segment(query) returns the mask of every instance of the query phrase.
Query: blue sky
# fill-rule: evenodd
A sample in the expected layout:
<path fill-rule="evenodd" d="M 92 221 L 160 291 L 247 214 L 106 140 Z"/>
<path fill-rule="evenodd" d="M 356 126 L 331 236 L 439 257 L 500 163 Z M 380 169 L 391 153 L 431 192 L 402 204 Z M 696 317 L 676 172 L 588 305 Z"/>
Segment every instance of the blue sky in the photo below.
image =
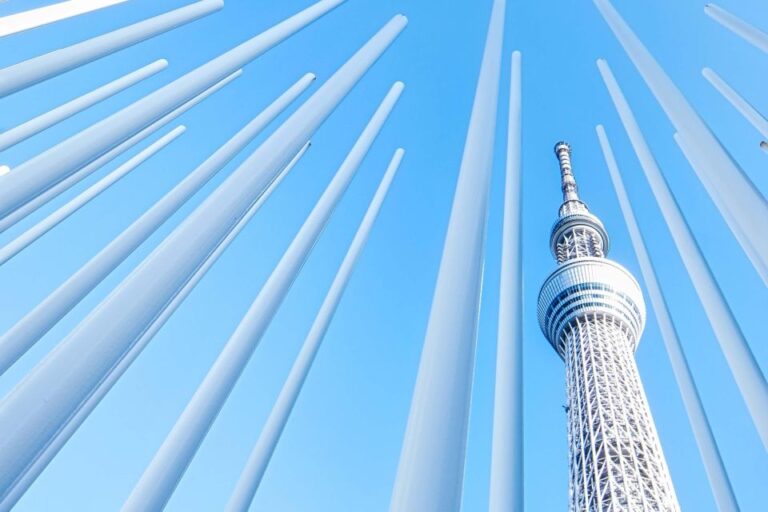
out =
<path fill-rule="evenodd" d="M 171 511 L 221 510 L 395 147 L 406 148 L 405 160 L 254 502 L 254 511 L 386 511 L 398 460 L 492 2 L 488 0 L 451 1 L 349 0 L 346 4 L 246 67 L 243 76 L 177 121 L 189 127 L 184 136 L 0 269 L 0 329 L 7 329 L 303 73 L 313 70 L 321 83 L 392 15 L 401 12 L 411 19 L 406 31 L 318 132 L 307 155 L 21 501 L 18 511 L 101 511 L 118 509 L 387 89 L 396 79 L 406 82 L 405 93 L 334 216 L 169 505 Z M 597 123 L 606 125 L 743 511 L 762 509 L 768 460 L 598 74 L 595 59 L 608 59 L 763 369 L 768 366 L 763 320 L 768 294 L 672 139 L 672 127 L 589 0 L 560 0 L 556 2 L 509 2 L 502 92 L 487 244 L 487 259 L 465 482 L 464 511 L 487 510 L 505 134 L 510 53 L 523 50 L 524 145 L 525 401 L 527 511 L 566 510 L 567 472 L 563 364 L 539 332 L 534 309 L 539 286 L 555 265 L 548 251 L 549 231 L 560 201 L 553 143 L 564 138 L 573 144 L 575 172 L 584 198 L 612 234 L 612 257 L 640 275 L 594 132 Z M 227 0 L 224 11 L 0 100 L 0 129 L 5 129 L 163 56 L 170 61 L 168 70 L 0 155 L 0 162 L 14 166 L 306 6 L 310 0 Z M 616 6 L 763 193 L 768 194 L 768 157 L 758 149 L 759 135 L 701 78 L 700 68 L 710 65 L 765 114 L 768 57 L 705 17 L 701 0 L 614 0 Z M 636 357 L 683 510 L 707 511 L 716 509 L 652 315 Z M 132 0 L 121 5 L 0 40 L 2 67 L 185 4 L 185 0 Z M 95 306 L 115 285 L 257 145 L 258 140 L 151 238 L 1 379 L 0 392 L 5 393 Z M 721 0 L 720 5 L 768 29 L 768 5 L 744 0 Z M 3 243 L 102 175 L 103 171 L 0 237 Z M 0 15 L 51 3 L 47 0 L 10 0 L 0 4 Z"/>

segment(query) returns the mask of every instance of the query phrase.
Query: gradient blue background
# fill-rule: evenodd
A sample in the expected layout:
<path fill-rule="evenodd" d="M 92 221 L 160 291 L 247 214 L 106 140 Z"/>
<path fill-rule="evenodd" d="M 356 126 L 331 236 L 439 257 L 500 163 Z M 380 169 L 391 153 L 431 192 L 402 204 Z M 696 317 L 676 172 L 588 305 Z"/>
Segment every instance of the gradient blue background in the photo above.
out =
<path fill-rule="evenodd" d="M 411 21 L 406 31 L 318 132 L 309 153 L 20 502 L 18 511 L 117 511 L 387 89 L 395 79 L 406 82 L 405 94 L 339 207 L 169 505 L 171 511 L 214 511 L 222 508 L 393 150 L 400 145 L 407 149 L 405 160 L 256 498 L 253 510 L 276 512 L 387 510 L 424 334 L 492 0 L 408 1 L 349 0 L 346 4 L 246 67 L 243 76 L 177 121 L 190 128 L 184 136 L 0 269 L 0 329 L 7 329 L 303 73 L 313 70 L 323 82 L 345 59 L 394 14 L 402 11 Z M 514 48 L 523 51 L 524 81 L 525 458 L 527 511 L 563 511 L 568 506 L 563 364 L 541 336 L 534 310 L 539 285 L 555 265 L 548 252 L 548 235 L 560 201 L 553 143 L 562 138 L 573 143 L 575 169 L 584 198 L 612 234 L 612 257 L 640 275 L 594 132 L 597 123 L 607 127 L 743 511 L 763 511 L 768 460 L 593 63 L 607 57 L 636 112 L 640 123 L 761 365 L 768 366 L 768 350 L 764 326 L 768 294 L 671 138 L 672 127 L 589 0 L 510 2 L 508 8 L 505 58 L 487 244 L 487 261 L 466 469 L 464 511 L 487 510 L 509 57 Z M 160 57 L 170 60 L 168 70 L 6 152 L 0 158 L 12 167 L 308 5 L 310 0 L 227 0 L 224 11 L 0 100 L 0 129 L 6 129 Z M 758 150 L 759 135 L 701 78 L 700 69 L 708 64 L 767 114 L 768 57 L 705 17 L 701 0 L 618 0 L 614 3 L 761 190 L 768 194 L 768 156 Z M 683 510 L 704 512 L 716 509 L 652 314 L 637 359 Z M 121 5 L 0 40 L 0 66 L 5 66 L 185 4 L 184 0 L 133 0 Z M 0 380 L 0 392 L 5 393 L 93 308 L 244 157 L 245 152 L 165 225 Z M 722 0 L 720 4 L 768 29 L 768 4 L 744 0 Z M 83 183 L 0 238 L 3 243 L 89 184 Z M 0 2 L 0 15 L 51 3 L 47 0 Z"/>

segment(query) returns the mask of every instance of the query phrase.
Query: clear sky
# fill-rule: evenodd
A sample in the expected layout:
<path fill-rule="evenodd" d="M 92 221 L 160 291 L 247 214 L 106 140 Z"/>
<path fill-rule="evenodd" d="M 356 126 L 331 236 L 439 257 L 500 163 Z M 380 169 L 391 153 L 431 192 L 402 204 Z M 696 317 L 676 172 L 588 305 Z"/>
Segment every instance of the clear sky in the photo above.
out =
<path fill-rule="evenodd" d="M 349 0 L 346 4 L 246 67 L 243 76 L 177 121 L 189 127 L 184 136 L 0 269 L 0 329 L 7 329 L 303 73 L 313 70 L 321 83 L 393 14 L 409 16 L 409 27 L 318 132 L 307 155 L 20 502 L 18 511 L 105 511 L 119 508 L 387 89 L 397 79 L 407 83 L 403 97 L 344 198 L 169 505 L 171 512 L 221 510 L 391 155 L 398 145 L 407 149 L 404 162 L 254 502 L 254 510 L 273 512 L 367 512 L 387 509 L 407 417 L 492 0 Z M 567 510 L 567 470 L 563 364 L 541 335 L 534 313 L 539 286 L 556 265 L 548 251 L 548 235 L 561 199 L 552 145 L 561 138 L 573 143 L 575 172 L 584 198 L 612 234 L 612 257 L 641 277 L 593 130 L 597 123 L 606 125 L 743 511 L 763 510 L 768 460 L 598 74 L 594 61 L 608 59 L 763 369 L 768 368 L 764 320 L 768 294 L 672 139 L 673 128 L 589 0 L 509 1 L 503 79 L 487 246 L 487 259 L 465 482 L 464 511 L 487 510 L 509 56 L 514 49 L 522 49 L 524 74 L 525 467 L 527 511 Z M 14 166 L 308 5 L 310 0 L 227 0 L 224 11 L 0 100 L 0 129 L 5 129 L 163 56 L 170 61 L 168 70 L 0 155 L 0 163 Z M 764 194 L 768 194 L 768 156 L 758 149 L 759 135 L 700 76 L 702 66 L 711 66 L 766 114 L 768 57 L 707 18 L 700 0 L 615 0 L 616 6 Z M 716 509 L 652 313 L 636 357 L 683 511 L 709 512 Z M 5 66 L 183 5 L 186 0 L 132 0 L 121 5 L 0 40 L 0 66 Z M 5 393 L 57 343 L 253 149 L 252 145 L 103 283 L 0 380 L 0 393 Z M 768 30 L 768 3 L 721 0 L 720 5 Z M 0 238 L 3 243 L 99 177 L 103 170 Z M 46 4 L 50 0 L 10 0 L 0 3 L 0 15 Z"/>

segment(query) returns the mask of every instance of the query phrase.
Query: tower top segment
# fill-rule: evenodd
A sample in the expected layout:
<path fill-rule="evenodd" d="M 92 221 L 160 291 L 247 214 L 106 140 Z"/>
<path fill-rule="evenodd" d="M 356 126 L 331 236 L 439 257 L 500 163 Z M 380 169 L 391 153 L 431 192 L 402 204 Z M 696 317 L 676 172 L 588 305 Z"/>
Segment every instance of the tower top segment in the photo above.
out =
<path fill-rule="evenodd" d="M 562 263 L 576 257 L 604 257 L 608 249 L 609 240 L 607 232 L 599 219 L 589 211 L 588 206 L 579 198 L 578 189 L 571 162 L 571 145 L 562 141 L 556 144 L 554 150 L 559 162 L 563 200 L 559 210 L 559 218 L 552 230 L 551 243 L 551 249 L 558 262 Z"/>

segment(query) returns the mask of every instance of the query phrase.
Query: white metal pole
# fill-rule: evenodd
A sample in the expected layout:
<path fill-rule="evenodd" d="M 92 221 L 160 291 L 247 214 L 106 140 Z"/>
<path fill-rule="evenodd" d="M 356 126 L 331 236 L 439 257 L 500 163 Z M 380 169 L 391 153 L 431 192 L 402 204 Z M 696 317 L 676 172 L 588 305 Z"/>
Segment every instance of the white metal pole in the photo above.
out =
<path fill-rule="evenodd" d="M 138 43 L 215 12 L 223 7 L 223 0 L 202 0 L 137 23 L 37 57 L 0 69 L 0 98 L 8 95 Z"/>
<path fill-rule="evenodd" d="M 765 447 L 768 447 L 768 384 L 754 356 L 685 219 L 646 141 L 631 109 L 618 84 L 604 61 L 601 61 L 601 71 L 610 95 L 640 162 L 643 170 L 669 228 L 676 246 L 686 267 L 730 368 Z"/>
<path fill-rule="evenodd" d="M 454 512 L 459 510 L 461 501 L 479 308 L 480 301 L 489 192 L 495 134 L 506 2 L 502 0 L 494 0 L 472 111 L 423 348 L 391 501 L 391 512 Z"/>
<path fill-rule="evenodd" d="M 768 203 L 743 171 L 726 150 L 649 52 L 608 0 L 594 0 L 599 10 L 676 129 L 690 141 L 708 164 L 702 169 L 710 178 L 702 183 L 720 212 L 728 212 L 724 216 L 731 230 L 765 283 L 768 285 L 768 239 L 765 235 L 764 219 L 768 218 Z"/>
<path fill-rule="evenodd" d="M 714 4 L 707 4 L 704 9 L 705 13 L 720 24 L 759 49 L 768 54 L 768 33 L 758 29 L 740 18 Z"/>
<path fill-rule="evenodd" d="M 172 315 L 251 219 L 304 154 L 309 145 L 307 143 L 270 185 L 233 229 L 204 262 L 187 283 L 162 311 L 130 350 L 119 361 L 77 411 L 56 434 L 25 472 L 17 479 L 12 488 L 0 502 L 0 512 L 9 511 L 23 495 L 90 414 Z"/>
<path fill-rule="evenodd" d="M 0 188 L 0 219 L 46 190 L 167 113 L 249 62 L 292 35 L 343 2 L 345 0 L 322 0 L 179 78 L 33 158 L 17 167 L 18 172 L 9 174 Z"/>
<path fill-rule="evenodd" d="M 168 63 L 165 59 L 161 59 L 123 76 L 96 89 L 4 132 L 0 134 L 0 152 L 29 138 L 54 125 L 75 115 L 100 102 L 111 97 L 166 68 Z"/>
<path fill-rule="evenodd" d="M 227 512 L 247 512 L 303 386 L 359 257 L 369 237 L 372 228 L 405 152 L 399 148 L 394 155 L 355 235 L 286 380 L 240 476 L 226 508 Z"/>
<path fill-rule="evenodd" d="M 310 73 L 305 75 L 208 158 L 139 218 L 26 315 L 0 337 L 0 371 L 1 375 L 122 262 L 216 174 L 252 141 L 271 122 L 305 91 L 316 77 Z"/>
<path fill-rule="evenodd" d="M 0 17 L 0 37 L 11 35 L 74 17 L 125 2 L 126 0 L 68 0 L 5 16 Z"/>
<path fill-rule="evenodd" d="M 762 134 L 762 136 L 768 138 L 768 121 L 747 101 L 715 72 L 709 68 L 704 68 L 701 73 L 713 87 L 744 117 Z"/>
<path fill-rule="evenodd" d="M 146 329 L 261 194 L 404 28 L 407 22 L 403 16 L 396 16 L 369 41 L 247 159 L 197 208 L 102 302 L 0 402 L 0 500 L 8 493 L 18 476 L 25 472 L 59 430 L 77 411 L 121 358 L 138 340 Z M 42 408 L 31 404 L 46 404 Z"/>
<path fill-rule="evenodd" d="M 0 248 L 0 265 L 8 261 L 42 236 L 135 169 L 186 131 L 186 127 L 182 125 L 177 127 L 137 154 L 118 167 L 113 171 L 33 226 L 5 245 Z"/>
<path fill-rule="evenodd" d="M 597 126 L 597 133 L 606 162 L 639 264 L 672 367 L 709 481 L 719 512 L 738 512 L 739 508 L 715 439 L 679 338 L 672 319 L 663 293 L 624 185 L 616 159 L 603 126 Z"/>
<path fill-rule="evenodd" d="M 181 415 L 136 485 L 123 507 L 123 512 L 138 512 L 163 509 L 175 489 L 254 351 L 279 306 L 286 295 L 327 222 L 395 105 L 403 89 L 403 84 L 399 82 L 392 87 L 350 151 L 343 163 L 289 246 Z"/>
<path fill-rule="evenodd" d="M 489 508 L 489 512 L 524 512 L 523 461 L 523 344 L 522 329 L 523 325 L 522 296 L 522 202 L 521 197 L 522 175 L 522 144 L 521 121 L 522 114 L 521 61 L 521 52 L 514 52 L 512 60 L 503 225 L 496 365 Z"/>
<path fill-rule="evenodd" d="M 83 167 L 73 173 L 0 220 L 0 233 L 12 226 L 48 202 L 84 179 L 93 173 L 183 114 L 237 78 L 242 74 L 242 70 L 238 70 L 172 111 Z"/>

